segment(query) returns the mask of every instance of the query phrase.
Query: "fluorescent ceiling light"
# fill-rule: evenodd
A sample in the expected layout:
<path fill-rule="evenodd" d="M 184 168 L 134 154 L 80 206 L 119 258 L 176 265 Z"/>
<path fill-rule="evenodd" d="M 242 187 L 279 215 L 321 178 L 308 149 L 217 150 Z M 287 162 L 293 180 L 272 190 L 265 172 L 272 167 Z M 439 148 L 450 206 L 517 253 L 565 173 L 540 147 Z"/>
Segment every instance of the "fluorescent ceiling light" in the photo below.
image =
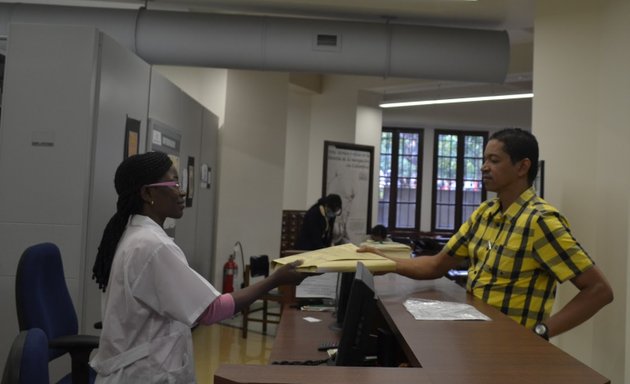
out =
<path fill-rule="evenodd" d="M 386 102 L 379 105 L 382 108 L 393 108 L 402 107 L 419 106 L 443 104 L 459 103 L 476 102 L 483 101 L 506 100 L 514 99 L 533 98 L 533 93 L 523 93 L 521 94 L 497 95 L 458 98 L 442 99 L 400 102 Z"/>

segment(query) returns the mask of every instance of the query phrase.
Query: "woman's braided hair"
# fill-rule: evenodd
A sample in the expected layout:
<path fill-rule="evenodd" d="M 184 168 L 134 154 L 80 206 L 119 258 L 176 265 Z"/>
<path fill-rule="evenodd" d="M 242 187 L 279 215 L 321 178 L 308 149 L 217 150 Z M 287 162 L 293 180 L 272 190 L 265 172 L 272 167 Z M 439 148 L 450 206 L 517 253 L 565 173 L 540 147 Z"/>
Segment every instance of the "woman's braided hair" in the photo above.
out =
<path fill-rule="evenodd" d="M 111 218 L 105 228 L 101 239 L 93 269 L 93 278 L 98 284 L 100 289 L 105 291 L 107 285 L 115 252 L 131 215 L 141 213 L 143 205 L 143 201 L 140 195 L 141 187 L 159 181 L 172 166 L 172 162 L 166 153 L 159 152 L 149 152 L 143 154 L 133 155 L 123 161 L 118 167 L 115 174 L 114 185 L 118 196 L 116 213 Z"/>

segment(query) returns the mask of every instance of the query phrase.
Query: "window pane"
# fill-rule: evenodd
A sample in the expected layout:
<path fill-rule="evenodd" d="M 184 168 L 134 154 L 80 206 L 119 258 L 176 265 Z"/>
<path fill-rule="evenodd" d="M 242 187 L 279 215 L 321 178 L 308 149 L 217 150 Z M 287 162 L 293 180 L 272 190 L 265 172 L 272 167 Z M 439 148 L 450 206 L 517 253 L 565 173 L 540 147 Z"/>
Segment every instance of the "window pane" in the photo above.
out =
<path fill-rule="evenodd" d="M 436 229 L 443 230 L 453 230 L 454 228 L 455 207 L 451 205 L 436 205 Z"/>
<path fill-rule="evenodd" d="M 379 171 L 379 201 L 389 201 L 390 197 L 391 173 L 391 156 L 389 155 L 382 156 L 381 157 L 381 167 Z"/>
<path fill-rule="evenodd" d="M 439 134 L 438 137 L 438 156 L 457 156 L 457 145 L 458 139 L 457 135 L 453 135 Z"/>
<path fill-rule="evenodd" d="M 398 149 L 398 174 L 397 193 L 396 228 L 415 228 L 416 224 L 415 220 L 415 216 L 417 193 L 418 167 L 419 139 L 419 134 L 415 133 L 401 132 L 399 136 Z"/>
<path fill-rule="evenodd" d="M 414 184 L 413 186 L 411 180 L 415 180 L 408 178 L 398 178 L 398 184 L 397 199 L 398 203 L 416 203 L 416 189 Z"/>
<path fill-rule="evenodd" d="M 445 157 L 438 157 L 438 166 L 437 168 L 438 178 L 449 179 L 456 179 L 457 163 L 457 158 Z"/>
<path fill-rule="evenodd" d="M 419 229 L 419 223 L 415 221 L 419 214 L 418 193 L 421 186 L 419 181 L 421 163 L 422 135 L 421 131 L 399 129 L 383 128 L 381 140 L 381 157 L 379 173 L 379 199 L 378 222 L 389 227 Z"/>
<path fill-rule="evenodd" d="M 399 144 L 399 168 L 398 172 L 399 177 L 410 177 L 417 178 L 418 171 L 417 169 L 418 165 L 419 143 L 419 134 L 415 133 L 400 133 Z"/>
<path fill-rule="evenodd" d="M 400 203 L 397 205 L 396 228 L 415 228 L 415 213 L 416 205 L 407 203 Z"/>
<path fill-rule="evenodd" d="M 399 157 L 399 166 L 398 173 L 399 177 L 413 178 L 417 180 L 418 176 L 418 156 L 413 156 L 407 155 Z"/>
<path fill-rule="evenodd" d="M 419 135 L 416 133 L 400 133 L 399 150 L 399 154 L 403 155 L 406 154 L 410 154 L 417 155 L 418 153 Z"/>
<path fill-rule="evenodd" d="M 478 158 L 464 158 L 464 180 L 481 180 L 481 171 L 482 159 Z"/>
<path fill-rule="evenodd" d="M 389 203 L 387 202 L 379 202 L 378 207 L 378 223 L 387 227 L 388 226 L 389 212 Z"/>
<path fill-rule="evenodd" d="M 391 172 L 392 150 L 392 140 L 393 134 L 390 132 L 382 132 L 381 143 L 381 154 L 380 159 L 379 180 L 379 221 L 381 216 L 381 211 L 384 207 L 388 207 L 390 199 Z"/>
<path fill-rule="evenodd" d="M 436 229 L 452 229 L 455 218 L 456 191 L 457 185 L 456 177 L 457 173 L 457 151 L 458 135 L 438 134 L 437 178 L 436 188 L 435 192 L 437 206 L 433 209 L 436 209 Z"/>
<path fill-rule="evenodd" d="M 477 205 L 481 203 L 481 191 L 480 189 L 476 191 L 470 190 L 464 190 L 463 195 L 463 204 Z"/>
<path fill-rule="evenodd" d="M 387 154 L 391 154 L 392 152 L 392 139 L 393 133 L 391 132 L 382 132 L 381 141 L 381 154 L 385 153 Z"/>
<path fill-rule="evenodd" d="M 485 198 L 485 191 L 482 184 L 481 171 L 483 160 L 484 141 L 487 136 L 487 132 L 441 132 L 437 131 L 435 137 L 435 144 L 436 152 L 434 156 L 435 165 L 434 186 L 434 202 L 433 211 L 434 221 L 431 229 L 438 230 L 455 230 L 463 223 Z"/>
<path fill-rule="evenodd" d="M 462 222 L 465 222 L 470 216 L 474 211 L 477 208 L 478 204 L 477 205 L 470 206 L 472 205 L 464 205 L 462 210 L 462 214 L 463 218 L 462 217 Z"/>
<path fill-rule="evenodd" d="M 483 136 L 465 136 L 464 141 L 465 148 L 464 151 L 464 157 L 478 157 L 483 154 Z"/>
<path fill-rule="evenodd" d="M 462 213 L 461 222 L 466 221 L 477 206 L 481 203 L 482 197 L 482 187 L 481 168 L 483 160 L 483 136 L 476 136 L 467 135 L 464 138 L 465 149 L 464 147 L 464 177 L 462 203 Z"/>
<path fill-rule="evenodd" d="M 442 186 L 442 188 L 436 191 L 436 200 L 438 204 L 455 204 L 456 200 L 456 195 L 455 186 L 454 182 L 447 180 L 446 181 L 442 180 L 442 182 L 437 184 Z"/>

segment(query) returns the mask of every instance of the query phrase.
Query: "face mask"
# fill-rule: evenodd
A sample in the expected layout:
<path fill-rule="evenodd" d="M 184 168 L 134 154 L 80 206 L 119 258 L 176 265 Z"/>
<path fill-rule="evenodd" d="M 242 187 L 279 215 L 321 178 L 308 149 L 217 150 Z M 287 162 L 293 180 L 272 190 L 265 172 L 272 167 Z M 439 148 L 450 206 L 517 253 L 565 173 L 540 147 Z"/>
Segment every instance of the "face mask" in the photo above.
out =
<path fill-rule="evenodd" d="M 331 219 L 337 217 L 336 212 L 335 212 L 328 210 L 326 212 L 326 216 Z"/>

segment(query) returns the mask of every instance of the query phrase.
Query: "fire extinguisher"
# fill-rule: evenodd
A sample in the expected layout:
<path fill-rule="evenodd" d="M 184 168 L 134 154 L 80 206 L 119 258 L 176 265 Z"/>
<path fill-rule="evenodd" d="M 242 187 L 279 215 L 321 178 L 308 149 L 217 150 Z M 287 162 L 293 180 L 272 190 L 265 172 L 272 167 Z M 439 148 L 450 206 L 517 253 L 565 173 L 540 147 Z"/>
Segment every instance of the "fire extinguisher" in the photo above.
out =
<path fill-rule="evenodd" d="M 238 271 L 238 266 L 234 259 L 233 253 L 229 258 L 229 260 L 224 264 L 223 271 L 223 288 L 222 293 L 229 293 L 234 291 L 234 278 Z"/>

